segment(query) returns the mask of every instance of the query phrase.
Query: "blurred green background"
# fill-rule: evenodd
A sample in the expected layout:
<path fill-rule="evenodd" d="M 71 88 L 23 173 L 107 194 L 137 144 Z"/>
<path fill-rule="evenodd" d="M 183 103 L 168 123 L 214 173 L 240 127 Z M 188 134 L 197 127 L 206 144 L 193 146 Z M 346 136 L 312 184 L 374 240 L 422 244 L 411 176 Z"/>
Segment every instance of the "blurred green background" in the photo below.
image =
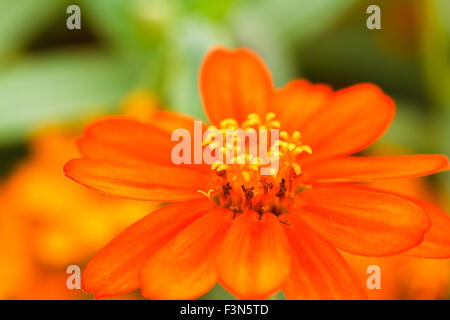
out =
<path fill-rule="evenodd" d="M 239 0 L 17 0 L 0 0 L 0 171 L 3 178 L 27 152 L 27 138 L 31 132 L 48 124 L 70 122 L 101 112 L 114 112 L 125 95 L 136 89 L 148 89 L 159 97 L 168 108 L 203 118 L 197 85 L 198 68 L 205 53 L 212 45 L 245 46 L 258 52 L 270 67 L 277 87 L 294 78 L 304 77 L 313 82 L 328 83 L 336 89 L 359 82 L 373 81 L 395 99 L 398 109 L 394 123 L 380 143 L 400 144 L 415 153 L 450 153 L 450 1 L 446 0 Z M 81 7 L 81 30 L 67 30 L 66 25 L 66 9 L 71 3 Z M 381 30 L 369 30 L 366 26 L 366 7 L 376 3 L 381 9 Z M 431 183 L 447 204 L 450 191 L 450 173 L 432 177 Z"/>

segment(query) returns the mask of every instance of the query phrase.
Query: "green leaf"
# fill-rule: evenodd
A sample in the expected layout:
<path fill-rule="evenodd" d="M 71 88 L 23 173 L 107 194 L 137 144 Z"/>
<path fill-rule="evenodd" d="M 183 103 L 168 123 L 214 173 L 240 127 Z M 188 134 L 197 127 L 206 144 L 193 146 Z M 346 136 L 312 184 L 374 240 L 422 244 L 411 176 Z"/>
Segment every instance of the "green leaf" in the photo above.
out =
<path fill-rule="evenodd" d="M 407 99 L 403 97 L 393 97 L 396 104 L 396 113 L 394 119 L 386 133 L 382 137 L 379 142 L 382 143 L 392 144 L 405 147 L 415 152 L 425 153 L 430 152 L 428 142 L 429 138 L 425 114 L 425 111 L 422 105 L 418 104 L 412 100 Z"/>
<path fill-rule="evenodd" d="M 357 0 L 281 0 L 277 1 L 267 0 L 244 1 L 240 6 L 236 7 L 230 15 L 231 22 L 241 43 L 257 51 L 267 63 L 273 74 L 275 85 L 281 86 L 291 79 L 297 76 L 300 66 L 294 50 L 296 46 L 302 45 L 309 40 L 313 39 L 331 27 L 351 6 L 355 4 Z"/>
<path fill-rule="evenodd" d="M 223 288 L 220 284 L 216 284 L 209 292 L 199 298 L 199 300 L 236 300 L 236 298 Z"/>
<path fill-rule="evenodd" d="M 176 19 L 178 8 L 178 2 L 173 0 L 83 0 L 81 7 L 89 24 L 93 27 L 93 31 L 109 45 L 111 49 L 126 59 L 128 64 L 137 70 L 141 86 L 156 91 L 160 86 L 163 60 L 167 53 L 164 46 L 167 40 L 166 31 Z"/>
<path fill-rule="evenodd" d="M 102 37 L 109 41 L 112 46 L 127 55 L 145 54 L 148 51 L 153 49 L 163 41 L 165 29 L 173 20 L 176 14 L 177 10 L 176 2 L 164 0 L 88 0 L 82 1 L 82 7 L 86 12 L 86 17 L 95 28 L 95 31 Z"/>
<path fill-rule="evenodd" d="M 64 0 L 18 0 L 14 1 L 8 0 L 0 0 L 0 56 L 7 54 L 20 48 L 52 22 L 59 12 L 65 12 L 65 6 L 68 2 Z M 60 27 L 66 27 L 64 24 Z"/>
<path fill-rule="evenodd" d="M 36 57 L 25 60 L 11 67 L 5 72 L 0 75 L 0 144 L 13 141 L 21 138 L 31 130 L 39 126 L 56 122 L 79 119 L 84 115 L 112 109 L 121 98 L 133 84 L 129 70 L 120 61 L 102 53 L 92 52 L 60 52 Z"/>
<path fill-rule="evenodd" d="M 268 27 L 273 28 L 286 40 L 291 40 L 295 39 L 296 42 L 302 42 L 315 36 L 329 27 L 357 1 L 355 0 L 282 0 L 278 1 L 266 0 L 256 1 L 248 2 L 246 6 L 246 12 L 251 12 L 267 25 Z"/>
<path fill-rule="evenodd" d="M 198 74 L 201 63 L 207 51 L 213 46 L 218 44 L 229 46 L 232 41 L 229 33 L 218 25 L 207 19 L 186 18 L 179 21 L 172 28 L 169 37 L 169 46 L 166 50 L 167 54 L 167 61 L 164 71 L 164 77 L 163 93 L 167 100 L 168 106 L 179 112 L 186 113 L 202 119 L 205 119 L 199 94 L 198 81 Z"/>

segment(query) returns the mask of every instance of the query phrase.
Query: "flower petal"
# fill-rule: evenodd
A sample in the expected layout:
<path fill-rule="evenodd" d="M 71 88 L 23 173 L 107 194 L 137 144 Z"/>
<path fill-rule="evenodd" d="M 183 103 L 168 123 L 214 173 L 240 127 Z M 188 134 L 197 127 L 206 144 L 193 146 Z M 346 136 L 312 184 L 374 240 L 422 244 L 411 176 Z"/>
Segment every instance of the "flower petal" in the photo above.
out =
<path fill-rule="evenodd" d="M 83 289 L 87 292 L 92 292 L 99 298 L 126 293 L 139 287 L 139 272 L 146 261 L 163 246 L 185 228 L 211 209 L 211 201 L 206 199 L 169 204 L 151 213 L 128 228 L 120 234 L 90 260 L 83 272 L 82 279 Z"/>
<path fill-rule="evenodd" d="M 287 238 L 290 244 L 291 271 L 282 289 L 285 295 L 289 299 L 367 299 L 364 291 L 357 279 L 341 255 L 330 243 L 323 239 L 314 232 L 299 218 L 297 214 L 289 214 L 285 215 L 288 220 L 288 224 L 285 228 Z"/>
<path fill-rule="evenodd" d="M 194 121 L 201 121 L 188 115 L 180 113 L 170 111 L 162 110 L 155 110 L 151 113 L 151 117 L 147 120 L 151 123 L 161 129 L 171 133 L 173 130 L 183 128 L 188 130 L 193 134 Z M 203 122 L 203 130 L 207 130 L 207 125 Z"/>
<path fill-rule="evenodd" d="M 304 174 L 303 178 L 306 183 L 323 182 L 356 181 L 368 181 L 382 179 L 387 179 L 413 177 L 425 176 L 448 168 L 448 160 L 446 156 L 442 155 L 407 155 L 405 156 L 390 156 L 368 157 L 344 157 L 332 158 L 305 164 L 301 167 Z"/>
<path fill-rule="evenodd" d="M 304 143 L 312 147 L 313 155 L 306 158 L 305 161 L 311 161 L 326 157 L 351 154 L 359 151 L 367 147 L 374 142 L 383 134 L 390 124 L 394 116 L 395 110 L 395 105 L 393 100 L 381 91 L 379 87 L 368 83 L 363 83 L 339 90 L 334 93 L 322 107 L 317 110 L 303 126 L 299 129 L 304 138 Z"/>
<path fill-rule="evenodd" d="M 329 186 L 325 185 L 317 186 L 300 194 L 297 200 L 300 200 L 296 207 L 301 214 L 301 218 L 315 231 L 324 238 L 331 242 L 337 248 L 355 254 L 371 256 L 379 256 L 395 254 L 405 251 L 417 245 L 423 240 L 424 234 L 431 226 L 428 217 L 420 207 L 405 199 L 385 192 L 357 186 L 347 185 Z"/>
<path fill-rule="evenodd" d="M 95 159 L 103 159 L 122 163 L 133 164 L 152 163 L 154 164 L 167 165 L 173 164 L 170 157 L 172 148 L 170 133 L 155 126 L 133 119 L 121 116 L 114 116 L 104 118 L 87 126 L 84 135 L 78 142 L 79 149 L 83 156 Z"/>
<path fill-rule="evenodd" d="M 240 122 L 246 119 L 247 115 L 251 113 L 256 113 L 263 117 L 267 111 L 274 90 L 270 73 L 262 60 L 256 54 L 249 50 L 242 48 L 234 50 L 230 50 L 222 47 L 218 47 L 209 52 L 205 58 L 200 70 L 199 81 L 200 91 L 205 111 L 210 121 L 214 124 L 219 124 L 221 120 L 228 118 L 233 118 Z"/>
<path fill-rule="evenodd" d="M 194 128 L 193 118 L 164 111 L 153 111 L 153 123 L 144 122 L 134 119 L 122 116 L 112 116 L 104 118 L 87 126 L 83 137 L 78 140 L 78 146 L 82 155 L 89 158 L 107 160 L 111 162 L 127 164 L 152 164 L 166 166 L 174 166 L 171 156 L 173 147 L 179 143 L 179 141 L 171 141 L 171 135 L 173 130 L 178 129 L 185 129 L 189 131 L 192 140 Z M 188 166 L 197 170 L 209 170 L 208 166 L 203 164 L 194 166 L 181 164 L 180 166 Z M 190 154 L 195 155 L 192 148 Z M 193 148 L 194 144 L 190 143 L 191 147 Z"/>
<path fill-rule="evenodd" d="M 64 170 L 66 175 L 79 183 L 99 191 L 114 195 L 132 199 L 158 201 L 170 201 L 185 200 L 202 197 L 202 195 L 196 190 L 209 190 L 209 175 L 192 169 L 172 167 L 173 168 L 150 165 L 133 166 L 116 164 L 101 160 L 81 158 L 71 160 L 65 165 Z"/>
<path fill-rule="evenodd" d="M 256 212 L 248 211 L 237 217 L 222 245 L 218 258 L 217 265 L 220 281 L 223 286 L 239 298 L 244 299 L 256 299 L 267 298 L 278 290 L 289 272 L 290 262 L 285 235 L 278 219 L 273 214 L 267 213 L 260 218 Z"/>
<path fill-rule="evenodd" d="M 194 299 L 207 292 L 218 280 L 215 265 L 217 253 L 224 238 L 233 220 L 231 210 L 217 209 L 198 219 L 180 233 L 147 261 L 141 272 L 141 291 L 144 297 L 155 299 Z"/>
<path fill-rule="evenodd" d="M 421 200 L 402 194 L 391 191 L 387 191 L 391 194 L 411 202 L 420 207 L 426 213 L 430 220 L 431 226 L 425 234 L 424 239 L 419 245 L 404 253 L 409 255 L 422 258 L 441 259 L 450 258 L 450 216 L 445 212 L 434 205 L 428 202 Z M 380 191 L 372 187 L 369 187 L 357 185 L 352 185 L 352 188 L 358 188 L 366 190 Z"/>
<path fill-rule="evenodd" d="M 416 247 L 408 251 L 407 254 L 422 258 L 435 258 L 445 259 L 450 258 L 450 216 L 448 214 L 437 207 L 427 202 L 420 200 L 404 196 L 405 198 L 419 206 L 427 213 L 431 221 L 431 227 L 429 231 L 425 233 L 424 241 Z"/>
<path fill-rule="evenodd" d="M 276 90 L 272 107 L 272 111 L 275 112 L 283 130 L 291 131 L 300 130 L 303 126 L 318 109 L 322 107 L 332 93 L 332 89 L 328 86 L 323 84 L 312 84 L 303 79 L 298 79 L 290 82 L 281 89 Z"/>

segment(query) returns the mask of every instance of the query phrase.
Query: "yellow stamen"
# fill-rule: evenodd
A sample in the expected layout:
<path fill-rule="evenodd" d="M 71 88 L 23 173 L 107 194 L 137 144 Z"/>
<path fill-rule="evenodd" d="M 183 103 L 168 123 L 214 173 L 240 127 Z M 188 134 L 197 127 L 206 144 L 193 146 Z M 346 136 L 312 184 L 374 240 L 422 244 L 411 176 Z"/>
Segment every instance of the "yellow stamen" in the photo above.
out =
<path fill-rule="evenodd" d="M 270 122 L 272 120 L 276 117 L 275 113 L 271 112 L 269 112 L 266 116 L 266 122 Z"/>
<path fill-rule="evenodd" d="M 229 166 L 225 164 L 221 164 L 217 167 L 217 171 L 219 171 L 226 170 L 228 167 Z"/>
<path fill-rule="evenodd" d="M 248 182 L 250 181 L 250 177 L 251 177 L 249 172 L 245 170 L 244 169 L 241 173 L 245 181 Z"/>
<path fill-rule="evenodd" d="M 230 129 L 235 129 L 242 128 L 246 134 L 256 134 L 258 138 L 259 129 L 278 129 L 283 126 L 276 118 L 275 113 L 269 112 L 263 117 L 255 113 L 249 114 L 247 118 L 240 124 L 234 119 L 228 118 L 221 121 L 218 129 L 223 139 L 223 144 L 220 148 L 222 159 L 212 164 L 211 169 L 220 172 L 226 170 L 226 175 L 221 175 L 231 184 L 232 190 L 239 190 L 242 182 L 248 183 L 255 188 L 253 192 L 258 193 L 261 188 L 256 188 L 263 177 L 259 173 L 260 169 L 265 168 L 270 170 L 269 175 L 273 176 L 276 182 L 271 181 L 273 185 L 279 184 L 283 179 L 287 180 L 294 171 L 296 176 L 300 176 L 302 172 L 301 167 L 297 162 L 297 156 L 303 153 L 312 154 L 311 146 L 303 144 L 301 132 L 297 131 L 290 132 L 282 131 L 279 134 L 279 139 L 273 142 L 269 141 L 266 142 L 267 148 L 265 155 L 261 158 L 256 155 L 250 154 L 250 147 L 248 151 L 246 140 L 242 141 L 242 137 L 231 132 L 226 133 Z M 219 143 L 214 135 L 210 133 L 202 144 L 213 150 L 219 151 Z M 272 168 L 267 166 L 276 160 L 282 165 L 278 168 Z M 228 159 L 231 155 L 233 162 L 232 164 L 224 164 L 224 159 Z M 208 129 L 217 129 L 212 125 Z M 261 144 L 259 144 L 258 149 L 262 157 L 260 149 Z M 244 144 L 241 143 L 245 141 L 245 149 L 242 151 Z M 282 195 L 287 191 L 282 191 Z"/>
<path fill-rule="evenodd" d="M 210 198 L 211 194 L 211 193 L 215 190 L 211 189 L 207 192 L 206 192 L 202 190 L 198 190 L 196 191 L 207 197 L 208 198 Z"/>
<path fill-rule="evenodd" d="M 295 175 L 300 175 L 301 171 L 301 167 L 296 163 L 292 163 L 291 165 L 294 170 L 294 172 L 297 174 Z"/>

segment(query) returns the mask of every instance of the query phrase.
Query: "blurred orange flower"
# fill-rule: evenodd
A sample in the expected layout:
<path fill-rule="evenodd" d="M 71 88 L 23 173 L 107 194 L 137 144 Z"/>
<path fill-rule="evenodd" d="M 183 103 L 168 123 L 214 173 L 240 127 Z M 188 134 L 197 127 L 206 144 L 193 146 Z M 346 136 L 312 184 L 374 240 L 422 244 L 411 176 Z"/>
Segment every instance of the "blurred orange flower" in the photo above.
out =
<path fill-rule="evenodd" d="M 265 298 L 281 289 L 288 299 L 365 299 L 364 289 L 337 249 L 359 255 L 384 256 L 403 252 L 415 247 L 411 254 L 436 257 L 450 257 L 450 218 L 435 207 L 419 200 L 352 183 L 385 179 L 422 176 L 448 169 L 448 159 L 441 155 L 417 155 L 393 157 L 363 157 L 347 156 L 367 147 L 380 137 L 392 121 L 395 109 L 394 102 L 374 84 L 359 84 L 334 92 L 327 85 L 313 85 L 304 80 L 294 80 L 281 89 L 274 89 L 269 71 L 259 57 L 249 50 L 216 48 L 207 55 L 200 70 L 200 90 L 205 110 L 210 122 L 221 129 L 281 129 L 279 143 L 280 169 L 272 175 L 261 175 L 255 164 L 197 165 L 183 164 L 176 166 L 171 159 L 171 151 L 175 144 L 171 139 L 172 129 L 184 128 L 195 135 L 192 117 L 164 112 L 154 113 L 154 123 L 145 123 L 124 117 L 107 117 L 88 126 L 78 145 L 83 156 L 66 164 L 64 173 L 79 183 L 104 192 L 132 199 L 167 201 L 173 202 L 143 218 L 116 237 L 89 262 L 83 273 L 83 288 L 98 298 L 123 293 L 141 287 L 143 295 L 149 298 L 184 299 L 195 298 L 206 292 L 218 281 L 238 298 Z"/>
<path fill-rule="evenodd" d="M 0 215 L 0 271 L 4 280 L 0 285 L 0 297 L 26 299 L 69 299 L 85 297 L 79 290 L 71 291 L 66 288 L 66 280 L 69 275 L 65 273 L 66 267 L 72 264 L 84 265 L 91 255 L 105 244 L 122 229 L 156 208 L 157 204 L 134 201 L 128 201 L 108 196 L 82 187 L 68 181 L 61 172 L 63 165 L 78 154 L 75 145 L 77 130 L 59 127 L 55 127 L 38 132 L 32 138 L 30 154 L 12 173 L 4 184 L 0 196 L 2 207 Z M 154 107 L 151 97 L 141 91 L 129 96 L 124 105 L 127 114 L 137 118 L 145 119 L 145 112 L 150 113 Z"/>
<path fill-rule="evenodd" d="M 380 267 L 380 289 L 370 289 L 366 287 L 366 293 L 370 299 L 396 300 L 397 299 L 448 299 L 450 284 L 450 261 L 447 259 L 426 259 L 410 256 L 403 254 L 386 257 L 364 257 L 343 253 L 344 257 L 351 267 L 355 272 L 361 283 L 365 283 L 371 274 L 367 272 L 367 268 L 372 265 Z"/>

